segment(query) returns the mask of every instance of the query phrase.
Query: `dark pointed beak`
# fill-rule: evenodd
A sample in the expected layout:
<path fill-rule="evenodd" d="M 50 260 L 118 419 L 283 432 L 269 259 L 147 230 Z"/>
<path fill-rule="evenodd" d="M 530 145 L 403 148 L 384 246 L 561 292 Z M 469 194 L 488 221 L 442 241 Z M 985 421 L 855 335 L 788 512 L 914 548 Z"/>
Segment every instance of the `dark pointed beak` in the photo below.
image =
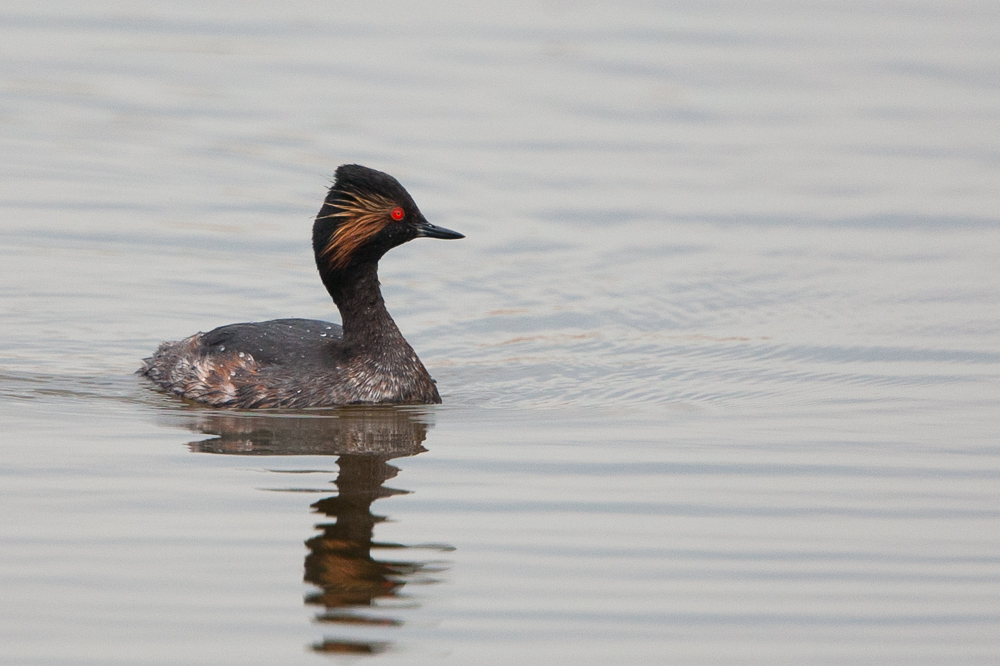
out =
<path fill-rule="evenodd" d="M 463 234 L 441 227 L 432 224 L 423 219 L 416 227 L 417 231 L 417 237 L 424 237 L 442 239 L 460 239 L 465 237 Z"/>

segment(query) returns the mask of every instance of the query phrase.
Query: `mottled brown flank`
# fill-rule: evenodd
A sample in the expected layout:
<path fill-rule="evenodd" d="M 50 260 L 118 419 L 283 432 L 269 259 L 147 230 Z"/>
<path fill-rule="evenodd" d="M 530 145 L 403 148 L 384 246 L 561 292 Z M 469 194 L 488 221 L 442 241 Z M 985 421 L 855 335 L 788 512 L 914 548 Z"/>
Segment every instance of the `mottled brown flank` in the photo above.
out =
<path fill-rule="evenodd" d="M 257 373 L 258 365 L 250 354 L 240 352 L 218 355 L 205 355 L 201 349 L 201 333 L 177 342 L 162 344 L 153 357 L 144 360 L 144 364 L 139 372 L 182 397 L 216 406 L 227 406 L 235 404 L 239 397 L 241 387 L 250 382 Z"/>
<path fill-rule="evenodd" d="M 343 269 L 348 265 L 355 251 L 385 227 L 391 219 L 390 212 L 397 204 L 388 198 L 371 194 L 361 195 L 354 192 L 346 192 L 347 200 L 333 204 L 339 211 L 316 219 L 342 218 L 343 222 L 339 226 L 322 252 L 322 256 L 327 257 L 334 268 Z"/>

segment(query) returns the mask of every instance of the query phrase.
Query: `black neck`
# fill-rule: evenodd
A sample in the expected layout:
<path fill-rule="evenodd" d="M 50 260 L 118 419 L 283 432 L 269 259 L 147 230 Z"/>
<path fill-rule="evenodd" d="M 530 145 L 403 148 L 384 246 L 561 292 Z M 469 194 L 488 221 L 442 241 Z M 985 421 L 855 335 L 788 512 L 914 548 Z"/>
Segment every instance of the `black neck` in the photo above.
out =
<path fill-rule="evenodd" d="M 386 309 L 379 285 L 377 272 L 378 264 L 376 260 L 351 265 L 345 269 L 326 272 L 322 274 L 323 281 L 341 313 L 343 329 L 344 343 L 354 347 L 384 348 L 386 344 L 391 344 L 404 339 Z"/>

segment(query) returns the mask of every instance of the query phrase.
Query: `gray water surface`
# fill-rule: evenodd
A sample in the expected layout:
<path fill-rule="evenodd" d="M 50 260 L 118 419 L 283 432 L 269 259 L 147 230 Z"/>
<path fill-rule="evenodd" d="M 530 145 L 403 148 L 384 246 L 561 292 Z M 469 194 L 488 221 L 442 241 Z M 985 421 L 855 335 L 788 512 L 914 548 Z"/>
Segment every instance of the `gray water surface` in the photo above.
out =
<path fill-rule="evenodd" d="M 0 664 L 102 664 L 993 664 L 1000 653 L 1000 131 L 1000 8 L 989 2 L 513 3 L 491 8 L 445 3 L 209 3 L 7 3 L 0 11 Z M 158 343 L 227 323 L 293 316 L 337 320 L 310 256 L 310 223 L 338 164 L 363 163 L 398 176 L 433 223 L 464 232 L 462 242 L 415 241 L 386 255 L 380 272 L 390 312 L 436 379 L 445 401 L 440 407 L 249 413 L 208 410 L 157 392 L 132 373 Z"/>

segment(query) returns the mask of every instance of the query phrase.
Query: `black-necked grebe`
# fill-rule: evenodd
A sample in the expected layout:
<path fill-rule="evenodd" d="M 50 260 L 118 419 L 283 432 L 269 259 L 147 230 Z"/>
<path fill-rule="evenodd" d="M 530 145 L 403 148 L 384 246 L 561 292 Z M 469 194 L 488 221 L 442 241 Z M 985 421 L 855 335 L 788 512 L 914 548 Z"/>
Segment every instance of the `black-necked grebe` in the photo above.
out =
<path fill-rule="evenodd" d="M 318 320 L 288 319 L 228 325 L 175 342 L 163 343 L 138 372 L 181 397 L 214 406 L 243 408 L 312 407 L 354 404 L 425 404 L 442 402 L 434 382 L 387 312 L 379 286 L 377 271 L 379 259 L 390 249 L 418 237 L 457 239 L 464 235 L 429 224 L 398 180 L 386 174 L 357 164 L 338 167 L 335 180 L 313 225 L 313 246 L 320 277 L 341 313 L 342 326 Z"/>

